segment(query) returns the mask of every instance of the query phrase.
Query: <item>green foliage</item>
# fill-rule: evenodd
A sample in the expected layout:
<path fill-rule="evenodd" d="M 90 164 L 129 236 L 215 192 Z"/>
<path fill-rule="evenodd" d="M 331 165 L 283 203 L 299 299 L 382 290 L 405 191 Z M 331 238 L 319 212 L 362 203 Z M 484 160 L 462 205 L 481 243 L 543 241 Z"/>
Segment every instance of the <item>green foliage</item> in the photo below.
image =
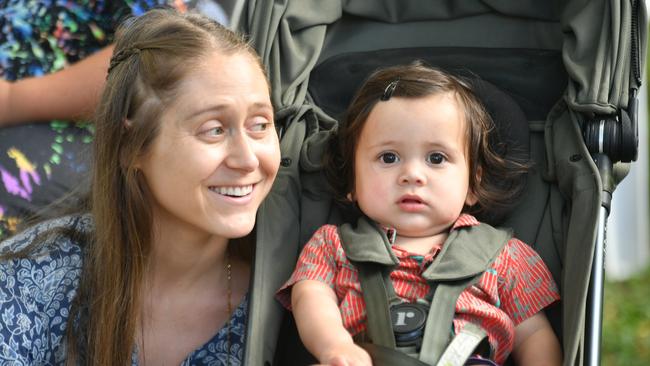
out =
<path fill-rule="evenodd" d="M 602 365 L 609 366 L 625 365 L 630 366 L 645 366 L 650 364 L 650 267 L 644 272 L 631 279 L 621 282 L 609 282 L 605 284 L 605 292 L 603 322 Z"/>

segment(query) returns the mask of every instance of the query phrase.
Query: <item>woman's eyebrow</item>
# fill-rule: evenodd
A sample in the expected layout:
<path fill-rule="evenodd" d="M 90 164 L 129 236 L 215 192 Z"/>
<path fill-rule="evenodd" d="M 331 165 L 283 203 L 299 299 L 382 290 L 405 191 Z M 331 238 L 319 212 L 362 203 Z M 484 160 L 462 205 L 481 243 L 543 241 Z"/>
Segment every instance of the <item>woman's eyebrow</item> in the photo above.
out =
<path fill-rule="evenodd" d="M 191 119 L 201 115 L 204 114 L 212 112 L 220 112 L 229 108 L 226 104 L 212 104 L 207 106 L 206 106 L 196 110 L 191 111 L 188 115 L 187 118 Z"/>
<path fill-rule="evenodd" d="M 194 118 L 203 114 L 210 113 L 221 112 L 226 111 L 230 109 L 236 109 L 239 107 L 232 106 L 226 103 L 214 103 L 216 104 L 211 104 L 192 111 L 187 115 L 186 119 L 190 119 Z M 248 110 L 262 110 L 271 113 L 275 111 L 270 103 L 261 102 L 255 102 L 249 106 Z"/>
<path fill-rule="evenodd" d="M 274 110 L 273 107 L 270 103 L 262 102 L 256 102 L 251 105 L 250 109 L 260 109 L 267 110 L 271 112 L 275 111 Z"/>

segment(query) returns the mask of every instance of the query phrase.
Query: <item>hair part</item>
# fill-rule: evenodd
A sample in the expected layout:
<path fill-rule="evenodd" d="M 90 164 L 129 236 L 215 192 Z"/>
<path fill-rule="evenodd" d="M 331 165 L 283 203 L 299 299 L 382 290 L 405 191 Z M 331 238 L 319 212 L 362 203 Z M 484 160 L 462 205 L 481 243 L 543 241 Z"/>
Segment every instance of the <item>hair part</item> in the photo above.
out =
<path fill-rule="evenodd" d="M 452 94 L 462 113 L 465 132 L 465 151 L 469 164 L 469 189 L 477 199 L 477 203 L 470 207 L 466 207 L 462 210 L 468 213 L 493 215 L 498 216 L 499 212 L 509 208 L 512 201 L 504 198 L 519 194 L 523 190 L 522 178 L 527 169 L 527 163 L 512 160 L 496 153 L 490 143 L 490 136 L 494 129 L 494 122 L 474 92 L 469 82 L 440 70 L 426 66 L 420 60 L 411 64 L 395 66 L 381 69 L 372 73 L 356 93 L 341 123 L 331 136 L 328 148 L 324 155 L 324 164 L 325 174 L 332 188 L 335 199 L 344 204 L 349 204 L 348 194 L 354 193 L 355 181 L 355 159 L 358 142 L 369 115 L 377 104 L 395 97 L 414 99 L 441 94 Z"/>
<path fill-rule="evenodd" d="M 94 165 L 90 206 L 95 222 L 94 236 L 84 251 L 84 264 L 77 297 L 74 302 L 67 332 L 68 364 L 119 365 L 129 364 L 140 317 L 142 283 L 151 249 L 153 216 L 151 209 L 152 198 L 144 178 L 136 165 L 138 158 L 145 154 L 159 132 L 159 122 L 166 106 L 174 99 L 183 78 L 210 54 L 215 51 L 225 55 L 246 54 L 265 72 L 260 60 L 252 47 L 236 34 L 208 18 L 194 13 L 181 14 L 172 9 L 155 9 L 123 23 L 117 31 L 114 52 L 102 97 L 95 116 Z"/>

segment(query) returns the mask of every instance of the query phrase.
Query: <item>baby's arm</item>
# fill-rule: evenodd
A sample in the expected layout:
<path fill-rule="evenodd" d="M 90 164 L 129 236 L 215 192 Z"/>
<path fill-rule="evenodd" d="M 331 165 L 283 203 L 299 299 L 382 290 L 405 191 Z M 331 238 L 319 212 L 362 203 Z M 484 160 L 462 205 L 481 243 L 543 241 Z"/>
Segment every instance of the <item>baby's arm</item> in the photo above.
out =
<path fill-rule="evenodd" d="M 371 365 L 371 360 L 366 351 L 354 344 L 353 339 L 343 325 L 342 318 L 338 306 L 336 294 L 327 284 L 314 280 L 302 280 L 293 285 L 291 297 L 293 312 L 301 339 L 307 348 L 322 364 L 336 366 Z"/>
<path fill-rule="evenodd" d="M 515 343 L 513 351 L 513 355 L 516 365 L 523 366 L 540 366 L 561 365 L 562 361 L 562 354 L 559 342 L 551 326 L 543 312 L 538 313 L 520 323 L 515 329 Z"/>

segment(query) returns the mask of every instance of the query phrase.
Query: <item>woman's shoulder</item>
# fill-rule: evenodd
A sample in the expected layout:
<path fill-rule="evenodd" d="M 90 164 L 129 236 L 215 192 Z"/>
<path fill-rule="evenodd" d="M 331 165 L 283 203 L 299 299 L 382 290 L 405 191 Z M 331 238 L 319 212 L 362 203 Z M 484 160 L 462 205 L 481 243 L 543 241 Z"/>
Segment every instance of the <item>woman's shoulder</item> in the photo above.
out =
<path fill-rule="evenodd" d="M 0 243 L 0 255 L 5 255 L 26 250 L 32 245 L 39 241 L 41 245 L 35 245 L 33 255 L 29 256 L 38 256 L 44 252 L 54 249 L 65 249 L 71 247 L 79 247 L 82 243 L 79 242 L 81 237 L 88 235 L 94 228 L 94 222 L 89 214 L 83 215 L 75 215 L 65 216 L 41 222 L 26 229 Z"/>
<path fill-rule="evenodd" d="M 89 216 L 67 216 L 38 224 L 5 241 L 0 244 L 3 256 L 13 252 L 19 254 L 0 260 L 0 267 L 0 336 L 17 360 L 39 360 L 46 364 L 54 364 L 58 363 L 72 302 L 77 292 L 82 265 L 82 247 L 74 233 L 85 233 L 92 229 L 92 221 Z"/>
<path fill-rule="evenodd" d="M 93 227 L 93 222 L 89 215 L 77 215 L 57 218 L 39 223 L 0 243 L 0 273 L 1 281 L 4 285 L 0 286 L 0 290 L 7 290 L 12 284 L 25 286 L 31 282 L 39 292 L 52 290 L 45 288 L 49 281 L 53 284 L 57 283 L 61 286 L 63 278 L 67 278 L 76 283 L 82 266 L 84 240 Z"/>
<path fill-rule="evenodd" d="M 93 223 L 90 215 L 76 215 L 63 217 L 42 222 L 0 243 L 0 254 L 3 258 L 0 262 L 0 276 L 4 285 L 0 286 L 0 290 L 7 290 L 11 285 L 32 283 L 36 289 L 47 291 L 46 286 L 49 280 L 52 284 L 61 284 L 62 278 L 69 278 L 76 282 L 82 266 L 82 249 L 84 245 L 81 241 L 93 229 Z"/>

